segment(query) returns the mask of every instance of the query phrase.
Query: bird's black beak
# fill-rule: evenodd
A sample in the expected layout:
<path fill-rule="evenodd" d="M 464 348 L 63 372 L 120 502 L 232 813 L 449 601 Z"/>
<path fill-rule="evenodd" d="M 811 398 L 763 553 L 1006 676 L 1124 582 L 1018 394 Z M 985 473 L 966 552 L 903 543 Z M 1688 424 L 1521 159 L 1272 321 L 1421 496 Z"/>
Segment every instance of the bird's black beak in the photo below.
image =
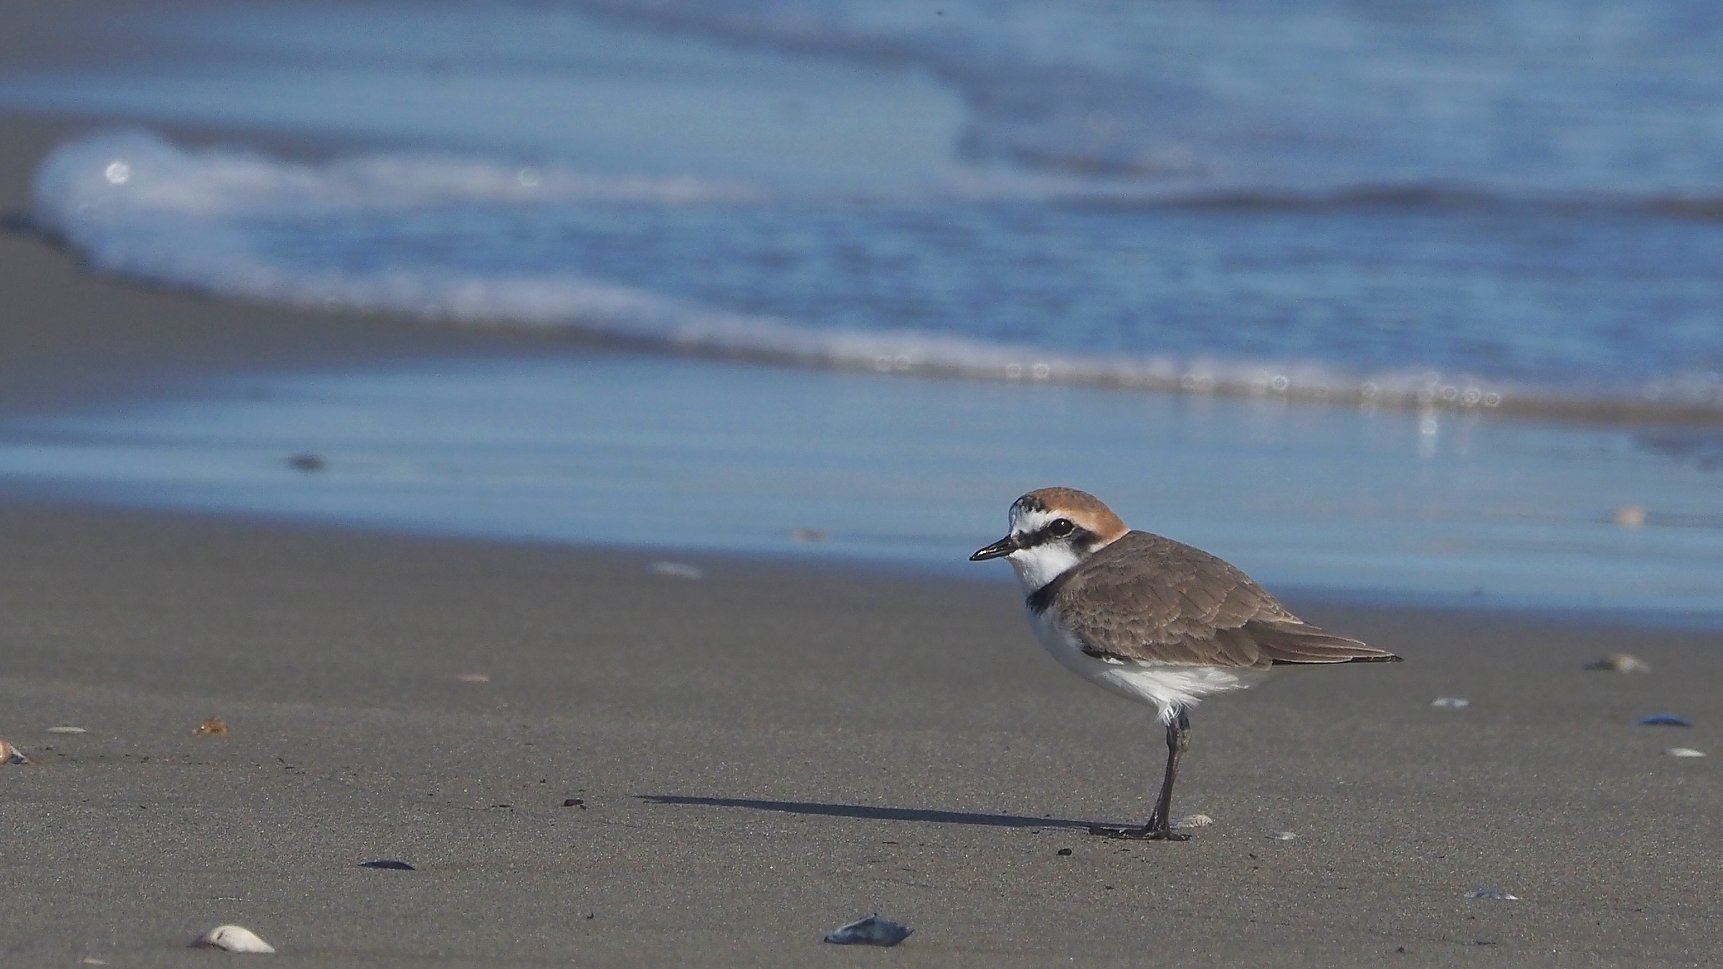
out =
<path fill-rule="evenodd" d="M 984 561 L 1009 555 L 1020 548 L 1018 540 L 1013 536 L 1007 536 L 994 543 L 976 551 L 970 557 L 970 561 Z"/>

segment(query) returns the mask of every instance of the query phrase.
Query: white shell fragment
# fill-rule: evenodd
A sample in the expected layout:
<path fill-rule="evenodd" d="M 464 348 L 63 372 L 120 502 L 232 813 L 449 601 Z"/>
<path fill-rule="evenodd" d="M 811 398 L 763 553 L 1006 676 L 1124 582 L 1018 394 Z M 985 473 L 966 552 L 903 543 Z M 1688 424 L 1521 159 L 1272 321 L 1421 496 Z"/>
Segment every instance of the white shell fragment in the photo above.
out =
<path fill-rule="evenodd" d="M 1466 698 L 1454 696 L 1441 696 L 1432 701 L 1431 706 L 1439 708 L 1452 709 L 1462 709 L 1470 706 L 1470 701 Z"/>
<path fill-rule="evenodd" d="M 1267 836 L 1270 840 L 1283 841 L 1289 841 L 1297 839 L 1297 834 L 1290 831 L 1279 831 L 1271 833 Z"/>
<path fill-rule="evenodd" d="M 23 752 L 6 740 L 0 738 L 0 765 L 12 764 L 23 765 L 33 762 Z"/>
<path fill-rule="evenodd" d="M 1671 747 L 1666 749 L 1662 752 L 1666 755 L 1679 758 L 1699 758 L 1707 756 L 1705 753 L 1696 749 L 1687 747 Z"/>
<path fill-rule="evenodd" d="M 1467 897 L 1471 899 L 1479 899 L 1499 901 L 1519 901 L 1519 897 L 1499 888 L 1489 887 L 1482 887 L 1468 893 Z"/>
<path fill-rule="evenodd" d="M 902 925 L 882 918 L 875 913 L 864 918 L 844 925 L 827 934 L 823 942 L 841 945 L 870 945 L 886 947 L 894 946 L 908 937 L 914 931 Z"/>
<path fill-rule="evenodd" d="M 46 732 L 52 734 L 82 734 L 87 732 L 85 728 L 68 725 L 59 725 L 47 728 Z"/>
<path fill-rule="evenodd" d="M 1169 826 L 1175 829 L 1191 829 L 1205 827 L 1214 824 L 1214 819 L 1206 814 L 1193 814 L 1180 818 L 1174 819 Z"/>
<path fill-rule="evenodd" d="M 691 564 L 668 561 L 661 561 L 650 564 L 649 571 L 655 575 L 697 581 L 704 577 L 703 570 Z"/>
<path fill-rule="evenodd" d="M 250 930 L 238 925 L 221 925 L 206 932 L 193 941 L 192 946 L 214 948 L 232 952 L 247 953 L 276 953 L 275 949 Z"/>
<path fill-rule="evenodd" d="M 1597 661 L 1586 665 L 1586 670 L 1605 671 L 1621 673 L 1645 673 L 1650 672 L 1651 666 L 1640 658 L 1628 653 L 1612 653 Z"/>

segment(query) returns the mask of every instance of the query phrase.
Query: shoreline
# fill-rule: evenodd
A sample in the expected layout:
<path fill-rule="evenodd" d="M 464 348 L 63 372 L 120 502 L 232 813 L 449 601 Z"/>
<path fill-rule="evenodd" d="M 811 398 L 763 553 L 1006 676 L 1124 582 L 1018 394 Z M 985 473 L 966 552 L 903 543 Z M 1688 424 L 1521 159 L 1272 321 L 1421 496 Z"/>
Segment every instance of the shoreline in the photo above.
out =
<path fill-rule="evenodd" d="M 104 407 L 123 415 L 122 402 L 154 403 L 201 400 L 198 393 L 185 394 L 186 385 L 216 380 L 239 402 L 271 401 L 297 375 L 406 371 L 418 367 L 447 381 L 487 360 L 505 367 L 537 357 L 561 359 L 584 380 L 608 366 L 609 354 L 627 354 L 607 345 L 523 330 L 466 328 L 384 315 L 337 313 L 231 301 L 144 285 L 82 268 L 72 254 L 31 234 L 0 234 L 0 289 L 11 294 L 11 325 L 0 325 L 0 414 L 16 418 L 49 417 Z M 1277 589 L 1295 588 L 1317 599 L 1350 598 L 1385 604 L 1426 602 L 1457 609 L 1515 610 L 1555 615 L 1569 608 L 1592 617 L 1622 616 L 1626 622 L 1671 627 L 1717 626 L 1721 614 L 1696 604 L 1657 598 L 1663 583 L 1683 581 L 1669 562 L 1637 563 L 1640 573 L 1623 572 L 1635 585 L 1619 585 L 1593 602 L 1566 595 L 1545 580 L 1515 578 L 1539 567 L 1534 558 L 1496 568 L 1511 581 L 1496 593 L 1508 601 L 1473 601 L 1452 576 L 1388 575 L 1374 586 L 1360 585 L 1358 575 L 1332 572 L 1313 576 L 1301 587 L 1287 578 L 1298 573 L 1288 565 L 1296 539 L 1278 535 L 1285 549 L 1253 550 L 1248 527 L 1216 532 L 1212 516 L 1177 521 L 1176 517 L 1151 528 L 1208 547 L 1239 562 Z M 29 173 L 38 157 L 81 125 L 6 115 L 0 121 L 17 133 L 0 152 L 0 190 L 0 212 L 22 212 Z M 934 574 L 925 562 L 893 562 L 883 546 L 869 547 L 874 538 L 854 531 L 856 524 L 827 508 L 801 521 L 774 523 L 782 529 L 808 527 L 824 533 L 847 529 L 843 551 L 829 545 L 830 555 L 852 557 L 863 567 Z M 190 477 L 159 481 L 156 486 L 180 488 L 185 495 L 202 495 L 209 514 L 255 516 L 275 522 L 336 517 L 301 508 L 278 496 L 276 506 L 247 499 L 221 499 Z M 370 513 L 362 503 L 350 503 L 341 515 L 366 527 L 449 534 L 485 534 L 506 540 L 523 536 L 520 525 L 484 527 L 453 521 L 442 527 Z M 23 494 L 66 489 L 104 505 L 140 508 L 151 503 L 125 494 L 125 478 L 110 483 L 19 477 L 8 489 Z M 806 392 L 785 385 L 809 382 L 804 372 L 751 364 L 789 410 L 807 407 Z M 1412 549 L 1458 536 L 1385 532 L 1379 522 L 1368 538 L 1404 557 Z M 1145 399 L 1111 407 L 1120 430 L 1130 428 L 1129 410 L 1223 407 L 1223 402 L 1195 400 L 1160 403 Z M 927 395 L 936 401 L 942 382 L 912 378 L 902 392 L 865 388 L 858 395 L 874 401 Z M 1646 470 L 1631 480 L 1599 478 L 1598 495 L 1619 494 L 1618 500 L 1646 500 Z M 581 534 L 563 525 L 544 536 L 581 545 L 620 544 L 616 531 Z M 1303 403 L 1292 403 L 1287 433 L 1325 416 Z M 759 552 L 770 532 L 757 530 L 741 545 L 732 534 L 728 550 L 747 556 Z M 300 450 L 319 451 L 336 443 L 314 435 L 299 443 L 288 443 L 275 463 Z M 1477 415 L 1475 420 L 1498 424 L 1497 432 L 1535 427 L 1512 415 Z M 1586 537 L 1593 542 L 1616 542 L 1624 554 L 1647 555 L 1624 542 L 1626 533 Z M 1018 482 L 989 471 L 1000 482 L 977 483 L 990 494 L 1004 494 Z M 1608 516 L 1611 508 L 1566 507 L 1559 514 Z M 1111 396 L 1111 392 L 1046 388 L 1045 394 Z M 722 367 L 702 360 L 672 360 L 659 367 Z M 638 533 L 643 547 L 663 546 L 667 535 Z M 745 388 L 706 381 L 706 392 L 750 392 Z M 636 527 L 651 527 L 650 509 L 636 508 Z M 1348 431 L 1333 439 L 1361 447 L 1367 440 Z M 1690 497 L 1666 490 L 1678 514 Z M 692 544 L 711 549 L 715 540 L 710 534 Z M 199 499 L 155 503 L 186 508 Z M 988 533 L 995 526 L 990 515 L 975 534 Z M 1659 533 L 1661 549 L 1680 535 Z M 463 465 L 471 475 L 485 473 L 482 464 Z M 882 381 L 880 377 L 834 377 L 849 381 Z M 1372 502 L 1370 495 L 1352 495 L 1350 501 Z M 795 554 L 784 554 L 783 559 L 798 568 Z M 579 406 L 600 414 L 589 399 Z M 1652 507 L 1651 516 L 1665 515 L 1666 508 Z M 1220 472 L 1223 476 L 1248 469 L 1233 467 Z M 1149 504 L 1140 494 L 1129 505 Z M 1272 518 L 1263 523 L 1273 530 L 1280 522 Z M 1687 528 L 1706 527 L 1697 517 Z M 1408 530 L 1421 527 L 1417 521 L 1405 521 Z M 1120 483 L 1105 484 L 1111 496 Z M 1365 469 L 1380 475 L 1387 466 Z M 891 491 L 875 489 L 876 500 Z M 97 436 L 114 433 L 97 426 Z M 937 576 L 957 571 L 941 567 Z M 1073 406 L 1055 399 L 1054 407 Z M 1248 503 L 1253 496 L 1234 496 Z"/>
<path fill-rule="evenodd" d="M 311 539 L 348 539 L 356 542 L 397 540 L 514 549 L 533 554 L 563 554 L 596 559 L 620 558 L 639 563 L 647 572 L 660 565 L 674 575 L 686 564 L 703 573 L 713 568 L 737 568 L 762 573 L 801 573 L 839 583 L 857 580 L 922 582 L 937 586 L 1008 589 L 1013 603 L 1021 607 L 1015 579 L 1008 570 L 987 568 L 960 557 L 943 564 L 899 557 L 817 556 L 790 552 L 651 545 L 464 533 L 428 527 L 407 527 L 368 522 L 315 519 L 242 510 L 173 508 L 55 492 L 52 486 L 0 483 L 0 497 L 15 511 L 44 516 L 71 515 L 126 521 L 172 523 L 299 534 Z M 1631 638 L 1649 635 L 1708 636 L 1723 634 L 1723 613 L 1600 604 L 1560 604 L 1506 601 L 1466 594 L 1354 588 L 1275 582 L 1269 590 L 1297 612 L 1406 616 L 1425 623 L 1449 616 L 1476 624 L 1587 631 L 1604 637 Z"/>

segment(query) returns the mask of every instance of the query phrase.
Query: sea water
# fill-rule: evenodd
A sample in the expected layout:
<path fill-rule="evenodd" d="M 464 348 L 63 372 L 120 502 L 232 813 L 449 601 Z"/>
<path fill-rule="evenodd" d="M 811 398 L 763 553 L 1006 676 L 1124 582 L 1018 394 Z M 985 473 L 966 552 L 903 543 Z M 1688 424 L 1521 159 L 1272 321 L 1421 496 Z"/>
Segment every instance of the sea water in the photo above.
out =
<path fill-rule="evenodd" d="M 0 103 L 128 122 L 69 141 L 37 173 L 33 218 L 98 268 L 221 296 L 408 314 L 440 323 L 523 328 L 636 351 L 423 371 L 281 377 L 261 395 L 202 386 L 199 401 L 55 425 L 64 446 L 43 448 L 42 428 L 15 428 L 10 470 L 56 480 L 126 478 L 161 502 L 530 537 L 938 561 L 989 538 L 1016 492 L 1055 481 L 1101 492 L 1138 524 L 1210 546 L 1267 578 L 1323 586 L 1706 610 L 1723 599 L 1723 543 L 1714 496 L 1723 414 L 1723 16 L 1706 3 L 1241 4 L 665 2 L 156 7 L 81 26 L 126 56 L 0 73 Z M 246 145 L 246 132 L 345 139 L 352 147 L 293 158 Z M 233 133 L 219 145 L 181 143 L 148 130 L 151 121 L 216 125 Z M 335 455 L 315 480 L 282 462 L 299 449 Z M 828 536 L 816 551 L 791 547 L 790 533 Z"/>
<path fill-rule="evenodd" d="M 1349 408 L 1207 396 L 1128 393 L 1069 386 L 924 380 L 598 351 L 525 360 L 443 361 L 368 372 L 237 376 L 203 385 L 186 398 L 112 412 L 35 417 L 0 426 L 0 473 L 24 484 L 98 501 L 542 541 L 772 555 L 804 561 L 861 561 L 955 574 L 985 575 L 966 555 L 1004 533 L 1006 505 L 1021 492 L 1051 482 L 1082 483 L 1141 526 L 1210 548 L 1279 588 L 1503 605 L 1723 614 L 1723 522 L 1707 457 L 1665 457 L 1664 440 L 1634 431 L 1468 413 Z M 1644 521 L 1617 522 L 1621 509 L 1638 507 Z"/>

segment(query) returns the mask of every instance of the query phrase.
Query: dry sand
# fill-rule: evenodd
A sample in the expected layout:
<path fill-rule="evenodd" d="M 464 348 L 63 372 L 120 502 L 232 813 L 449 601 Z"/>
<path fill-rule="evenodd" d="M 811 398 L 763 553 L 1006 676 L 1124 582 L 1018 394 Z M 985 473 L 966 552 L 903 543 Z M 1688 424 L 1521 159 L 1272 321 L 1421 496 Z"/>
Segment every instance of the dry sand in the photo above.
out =
<path fill-rule="evenodd" d="M 427 539 L 84 508 L 13 497 L 0 504 L 0 732 L 37 762 L 0 768 L 0 966 L 205 964 L 220 957 L 183 948 L 196 933 L 228 921 L 252 927 L 291 965 L 446 965 L 1706 965 L 1720 948 L 1717 758 L 1723 757 L 1723 635 L 1594 625 L 1570 619 L 1293 603 L 1318 620 L 1404 654 L 1405 665 L 1309 671 L 1200 708 L 1174 812 L 1214 817 L 1188 844 L 1121 844 L 1086 836 L 1083 821 L 1141 821 L 1163 752 L 1149 713 L 1078 683 L 1034 646 L 1003 568 L 975 583 L 699 558 L 700 580 L 653 574 L 654 554 Z M 76 125 L 0 116 L 0 307 L 0 415 L 166 389 L 192 371 L 347 363 L 410 354 L 511 352 L 510 339 L 205 301 L 91 276 L 23 226 L 24 176 L 44 150 Z M 875 909 L 917 930 L 890 952 L 822 946 L 825 931 Z M 1650 661 L 1649 675 L 1585 672 L 1585 662 L 1621 649 Z M 1691 716 L 1693 729 L 1632 727 L 1635 717 L 1664 711 Z M 362 869 L 371 859 L 406 859 L 416 872 Z M 1519 902 L 1468 899 L 1485 885 L 1521 896 Z M 230 725 L 223 737 L 193 734 L 212 715 Z M 1663 756 L 1675 744 L 1713 753 L 1703 760 Z M 1465 710 L 1430 706 L 1442 694 L 1468 697 Z"/>

